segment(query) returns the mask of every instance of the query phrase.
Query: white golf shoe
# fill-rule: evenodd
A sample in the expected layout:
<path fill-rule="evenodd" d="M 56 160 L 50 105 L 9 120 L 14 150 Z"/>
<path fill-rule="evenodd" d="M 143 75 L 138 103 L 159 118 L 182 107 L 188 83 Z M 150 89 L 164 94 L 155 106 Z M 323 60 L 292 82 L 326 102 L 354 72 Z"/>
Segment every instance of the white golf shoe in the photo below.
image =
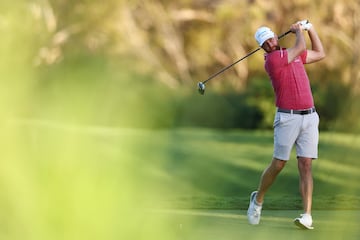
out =
<path fill-rule="evenodd" d="M 249 207 L 247 213 L 248 220 L 251 225 L 255 225 L 259 224 L 260 220 L 262 206 L 257 204 L 256 201 L 256 199 L 257 191 L 253 191 L 250 196 L 250 200 Z"/>
<path fill-rule="evenodd" d="M 302 229 L 309 229 L 311 230 L 315 228 L 313 227 L 312 226 L 312 216 L 309 214 L 301 214 L 300 217 L 294 219 L 294 224 Z"/>

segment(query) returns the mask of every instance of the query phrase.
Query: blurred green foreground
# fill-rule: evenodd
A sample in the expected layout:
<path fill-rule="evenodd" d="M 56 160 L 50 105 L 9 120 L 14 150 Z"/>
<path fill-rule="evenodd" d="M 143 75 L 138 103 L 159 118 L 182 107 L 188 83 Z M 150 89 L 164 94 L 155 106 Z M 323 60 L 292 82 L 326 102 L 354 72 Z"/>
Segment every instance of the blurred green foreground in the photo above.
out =
<path fill-rule="evenodd" d="M 38 49 L 38 41 L 43 36 L 33 36 L 31 29 L 38 28 L 24 10 L 24 5 L 16 2 L 11 4 L 1 3 L 0 26 L 0 114 L 1 149 L 0 154 L 0 238 L 10 240 L 39 239 L 159 239 L 159 231 L 161 238 L 171 239 L 171 233 L 166 232 L 166 221 L 158 221 L 156 217 L 143 215 L 143 191 L 150 187 L 138 176 L 137 169 L 141 162 L 135 162 L 128 149 L 133 146 L 126 131 L 119 134 L 104 127 L 90 127 L 97 123 L 106 126 L 108 120 L 122 117 L 111 112 L 117 110 L 110 104 L 117 101 L 117 97 L 132 90 L 131 86 L 118 90 L 115 85 L 96 85 L 103 76 L 102 72 L 91 68 L 91 61 L 85 62 L 86 56 L 59 67 L 37 67 L 34 58 Z M 114 76 L 114 82 L 121 80 L 123 76 Z M 106 83 L 113 81 L 108 74 Z M 121 115 L 129 109 L 121 109 Z M 101 58 L 95 65 L 102 63 Z M 19 11 L 12 11 L 18 7 Z"/>

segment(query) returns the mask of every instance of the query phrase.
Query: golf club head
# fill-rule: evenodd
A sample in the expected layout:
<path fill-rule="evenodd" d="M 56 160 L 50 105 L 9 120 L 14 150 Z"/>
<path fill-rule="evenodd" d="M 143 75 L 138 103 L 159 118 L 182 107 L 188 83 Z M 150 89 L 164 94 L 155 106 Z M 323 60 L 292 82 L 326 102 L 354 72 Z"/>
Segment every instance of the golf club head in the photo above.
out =
<path fill-rule="evenodd" d="M 201 95 L 204 95 L 205 89 L 205 84 L 203 82 L 199 82 L 198 85 L 198 90 Z"/>

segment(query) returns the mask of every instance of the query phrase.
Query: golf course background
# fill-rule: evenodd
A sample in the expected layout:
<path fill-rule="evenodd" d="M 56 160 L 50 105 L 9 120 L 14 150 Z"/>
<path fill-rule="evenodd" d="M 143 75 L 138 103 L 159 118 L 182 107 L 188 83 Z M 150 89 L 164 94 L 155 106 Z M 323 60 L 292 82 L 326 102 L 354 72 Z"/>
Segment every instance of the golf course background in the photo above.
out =
<path fill-rule="evenodd" d="M 298 180 L 295 152 L 266 198 L 262 225 L 255 228 L 248 225 L 245 215 L 250 192 L 256 189 L 261 172 L 272 158 L 272 120 L 274 112 L 272 89 L 263 71 L 261 54 L 238 67 L 249 69 L 249 76 L 242 75 L 240 69 L 224 75 L 207 86 L 206 95 L 201 97 L 196 90 L 196 83 L 225 65 L 228 61 L 219 61 L 219 56 L 230 51 L 228 46 L 240 55 L 255 47 L 252 37 L 253 25 L 240 30 L 236 25 L 240 20 L 227 2 L 213 9 L 216 23 L 220 26 L 199 22 L 193 23 L 196 28 L 182 32 L 200 37 L 187 49 L 192 55 L 184 54 L 194 61 L 188 75 L 175 69 L 181 58 L 166 59 L 163 39 L 149 34 L 159 32 L 144 22 L 131 22 L 131 16 L 140 17 L 151 9 L 171 12 L 172 7 L 160 1 L 146 1 L 144 10 L 138 2 L 109 1 L 100 5 L 92 1 L 81 1 L 72 4 L 61 1 L 18 1 L 14 3 L 0 3 L 0 76 L 0 127 L 1 131 L 0 172 L 0 238 L 13 240 L 72 239 L 220 239 L 248 238 L 261 239 L 265 236 L 278 234 L 280 239 L 289 239 L 290 234 L 296 239 L 358 239 L 359 208 L 360 204 L 359 121 L 358 67 L 355 48 L 348 52 L 357 36 L 350 34 L 352 27 L 357 30 L 355 22 L 352 26 L 342 13 L 349 5 L 356 14 L 357 1 L 338 2 L 335 18 L 327 24 L 320 24 L 330 16 L 313 14 L 314 21 L 324 27 L 321 33 L 329 39 L 326 43 L 329 60 L 309 70 L 318 111 L 321 119 L 319 159 L 314 162 L 314 209 L 315 231 L 308 233 L 297 231 L 290 221 L 301 212 L 301 201 L 298 191 Z M 268 20 L 282 31 L 291 23 L 299 19 L 276 19 L 267 14 L 267 10 L 249 2 L 253 10 L 260 9 L 259 16 L 253 16 L 254 24 Z M 299 17 L 305 8 L 317 3 L 302 3 L 296 12 Z M 344 25 L 342 34 L 331 34 L 338 24 Z M 245 42 L 243 48 L 235 48 L 234 39 Z M 217 55 L 202 55 L 210 49 L 218 49 Z M 199 28 L 220 30 L 194 34 Z M 219 40 L 225 46 L 214 46 L 209 39 Z M 147 42 L 136 41 L 145 31 Z M 180 9 L 193 7 L 183 1 Z M 154 44 L 150 49 L 158 49 L 148 54 L 149 42 Z M 281 11 L 287 12 L 288 5 L 282 5 Z M 234 79 L 240 82 L 240 88 L 234 86 Z M 153 23 L 169 22 L 165 21 L 149 21 Z"/>

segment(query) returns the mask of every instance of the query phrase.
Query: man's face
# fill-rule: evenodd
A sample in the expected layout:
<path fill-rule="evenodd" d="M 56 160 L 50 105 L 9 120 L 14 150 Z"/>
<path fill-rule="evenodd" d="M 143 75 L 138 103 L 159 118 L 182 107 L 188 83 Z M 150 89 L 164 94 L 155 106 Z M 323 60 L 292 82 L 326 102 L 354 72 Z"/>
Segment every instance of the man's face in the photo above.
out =
<path fill-rule="evenodd" d="M 262 48 L 268 53 L 273 52 L 271 51 L 279 50 L 280 48 L 278 44 L 278 37 L 275 35 L 276 36 L 267 40 L 263 43 Z"/>

